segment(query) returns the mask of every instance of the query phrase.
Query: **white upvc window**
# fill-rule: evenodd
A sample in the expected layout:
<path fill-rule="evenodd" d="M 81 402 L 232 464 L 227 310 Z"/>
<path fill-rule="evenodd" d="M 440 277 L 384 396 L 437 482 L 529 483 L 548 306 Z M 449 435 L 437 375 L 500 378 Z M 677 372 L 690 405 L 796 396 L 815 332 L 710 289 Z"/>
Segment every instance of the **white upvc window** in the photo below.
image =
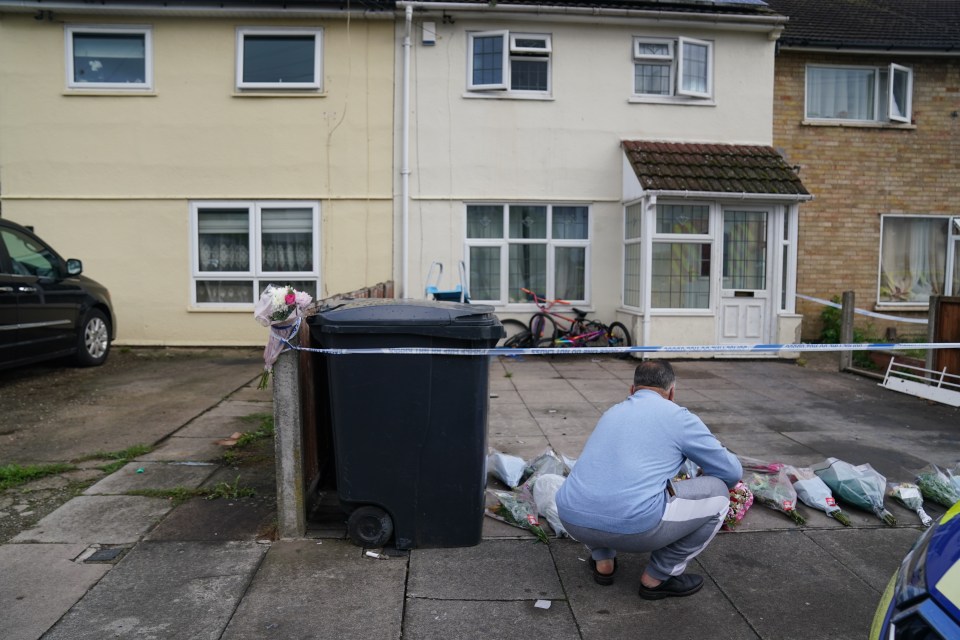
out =
<path fill-rule="evenodd" d="M 468 91 L 497 91 L 549 93 L 551 89 L 551 71 L 552 37 L 548 34 L 517 33 L 503 30 L 468 33 Z"/>
<path fill-rule="evenodd" d="M 236 85 L 238 89 L 279 89 L 322 90 L 322 42 L 323 30 L 319 28 L 258 28 L 246 27 L 237 29 L 236 72 Z"/>
<path fill-rule="evenodd" d="M 65 42 L 67 85 L 69 89 L 152 90 L 153 84 L 152 28 L 148 26 L 129 26 L 115 25 L 103 26 L 81 25 L 66 25 L 65 30 Z"/>
<path fill-rule="evenodd" d="M 868 122 L 892 122 L 910 123 L 912 118 L 913 71 L 908 67 L 892 63 L 886 66 L 852 66 L 808 65 L 806 69 L 806 104 L 805 117 L 810 120 L 844 120 Z"/>
<path fill-rule="evenodd" d="M 714 239 L 711 224 L 711 205 L 707 203 L 697 204 L 658 202 L 656 206 L 655 227 L 652 234 L 652 249 L 650 282 L 651 292 L 651 308 L 656 309 L 709 309 L 711 305 L 711 271 Z"/>
<path fill-rule="evenodd" d="M 713 42 L 682 37 L 669 39 L 659 38 L 635 37 L 633 41 L 634 81 L 633 93 L 637 96 L 685 96 L 690 98 L 709 99 L 713 94 Z"/>
<path fill-rule="evenodd" d="M 466 208 L 466 252 L 470 295 L 472 300 L 497 304 L 528 303 L 532 300 L 520 290 L 525 287 L 543 297 L 584 304 L 588 301 L 590 233 L 589 206 L 561 204 L 468 204 Z"/>
<path fill-rule="evenodd" d="M 225 307 L 250 308 L 269 284 L 294 286 L 316 298 L 320 273 L 319 203 L 312 201 L 199 201 L 191 203 L 191 273 L 193 281 L 191 301 L 195 307 Z"/>
<path fill-rule="evenodd" d="M 957 252 L 960 248 L 960 218 L 943 216 L 899 215 L 883 215 L 881 219 L 881 237 L 878 294 L 878 304 L 907 306 L 926 305 L 931 295 L 956 295 L 960 288 L 960 270 Z"/>
<path fill-rule="evenodd" d="M 639 202 L 625 207 L 624 232 L 624 271 L 622 299 L 624 307 L 638 309 L 642 308 L 643 296 L 642 233 L 643 203 Z"/>

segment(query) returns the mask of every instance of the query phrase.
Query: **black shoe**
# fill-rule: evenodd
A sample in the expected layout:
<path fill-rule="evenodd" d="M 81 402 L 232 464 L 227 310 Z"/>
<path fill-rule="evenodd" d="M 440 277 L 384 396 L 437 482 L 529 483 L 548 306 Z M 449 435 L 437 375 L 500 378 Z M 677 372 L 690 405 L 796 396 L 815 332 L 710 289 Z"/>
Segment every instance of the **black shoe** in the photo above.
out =
<path fill-rule="evenodd" d="M 704 581 L 701 576 L 694 574 L 682 574 L 682 575 L 670 577 L 655 588 L 648 588 L 641 583 L 639 590 L 639 595 L 642 599 L 651 600 L 657 600 L 669 597 L 682 597 L 692 595 L 696 593 L 702 588 Z"/>
<path fill-rule="evenodd" d="M 596 561 L 590 558 L 590 564 L 595 582 L 600 585 L 607 586 L 614 584 L 614 577 L 617 567 L 617 562 L 616 558 L 613 559 L 614 565 L 613 573 L 605 574 L 599 572 L 596 565 Z"/>

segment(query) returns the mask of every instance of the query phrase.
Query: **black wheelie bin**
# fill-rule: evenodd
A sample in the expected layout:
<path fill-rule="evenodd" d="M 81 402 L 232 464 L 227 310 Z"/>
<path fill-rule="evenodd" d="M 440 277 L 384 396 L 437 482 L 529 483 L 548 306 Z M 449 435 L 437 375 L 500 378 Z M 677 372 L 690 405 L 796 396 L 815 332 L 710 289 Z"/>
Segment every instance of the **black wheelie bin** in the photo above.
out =
<path fill-rule="evenodd" d="M 324 412 L 330 422 L 337 495 L 341 508 L 348 514 L 348 533 L 356 545 L 379 548 L 391 540 L 397 549 L 476 546 L 481 540 L 486 474 L 489 355 L 448 355 L 386 352 L 382 353 L 322 354 L 327 387 Z M 439 348 L 466 349 L 493 348 L 504 331 L 491 306 L 405 299 L 364 299 L 334 303 L 308 319 L 313 344 L 325 349 Z"/>

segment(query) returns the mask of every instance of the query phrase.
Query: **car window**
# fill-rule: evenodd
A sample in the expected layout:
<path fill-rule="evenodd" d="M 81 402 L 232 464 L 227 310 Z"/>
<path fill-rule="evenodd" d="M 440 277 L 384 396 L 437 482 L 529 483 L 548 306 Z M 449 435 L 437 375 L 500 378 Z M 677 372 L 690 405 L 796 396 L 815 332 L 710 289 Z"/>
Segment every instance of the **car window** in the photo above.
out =
<path fill-rule="evenodd" d="M 58 276 L 57 260 L 50 250 L 32 239 L 13 230 L 3 229 L 0 233 L 0 238 L 3 242 L 9 255 L 13 274 L 53 278 Z"/>

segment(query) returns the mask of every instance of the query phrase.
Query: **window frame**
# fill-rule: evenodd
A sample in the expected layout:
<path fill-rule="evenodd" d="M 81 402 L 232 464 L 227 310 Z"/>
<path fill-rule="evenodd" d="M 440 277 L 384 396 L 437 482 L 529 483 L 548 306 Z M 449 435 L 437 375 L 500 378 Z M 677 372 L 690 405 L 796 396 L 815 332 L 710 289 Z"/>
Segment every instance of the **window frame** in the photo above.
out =
<path fill-rule="evenodd" d="M 197 310 L 233 309 L 240 310 L 252 310 L 257 299 L 270 280 L 279 281 L 316 281 L 316 291 L 321 291 L 320 214 L 320 201 L 237 200 L 197 200 L 190 202 L 190 307 Z M 267 271 L 262 269 L 263 249 L 262 212 L 275 209 L 309 209 L 311 213 L 312 237 L 311 247 L 313 267 L 312 271 Z M 237 271 L 206 271 L 200 269 L 199 214 L 205 211 L 230 211 L 247 208 L 248 253 L 249 257 L 248 269 Z M 204 281 L 253 281 L 253 298 L 248 302 L 197 302 L 197 284 Z"/>
<path fill-rule="evenodd" d="M 67 88 L 71 90 L 109 90 L 139 92 L 154 90 L 153 63 L 153 40 L 152 35 L 153 27 L 149 25 L 113 25 L 91 24 L 68 24 L 64 26 L 65 50 L 65 67 Z M 144 52 L 144 81 L 139 83 L 115 82 L 79 82 L 75 80 L 74 37 L 78 34 L 100 34 L 139 35 L 143 36 Z"/>
<path fill-rule="evenodd" d="M 900 220 L 946 220 L 947 228 L 944 238 L 945 243 L 944 252 L 943 292 L 951 291 L 952 281 L 952 273 L 951 268 L 958 256 L 954 255 L 957 245 L 953 240 L 960 239 L 960 217 L 946 215 L 904 214 L 881 214 L 880 219 L 876 289 L 875 305 L 879 308 L 906 308 L 929 307 L 929 297 L 926 301 L 918 300 L 897 301 L 893 300 L 881 300 L 881 294 L 883 283 L 884 235 L 884 221 L 895 219 Z"/>
<path fill-rule="evenodd" d="M 505 95 L 550 95 L 552 91 L 552 61 L 553 55 L 552 34 L 521 32 L 515 32 L 508 30 L 487 30 L 483 31 L 468 32 L 467 61 L 467 91 L 472 92 L 501 92 Z M 501 75 L 501 82 L 493 83 L 474 83 L 474 44 L 477 38 L 492 38 L 497 37 L 502 38 Z M 531 59 L 543 60 L 546 67 L 546 87 L 542 89 L 515 89 L 512 85 L 512 63 L 516 60 L 529 60 Z M 517 46 L 517 39 L 539 40 L 545 43 L 543 48 Z"/>
<path fill-rule="evenodd" d="M 713 312 L 713 307 L 720 293 L 719 287 L 715 290 L 714 282 L 717 265 L 716 237 L 717 211 L 722 209 L 718 202 L 704 201 L 685 201 L 669 199 L 657 200 L 653 213 L 652 226 L 650 230 L 651 244 L 650 272 L 644 282 L 650 289 L 650 312 L 665 313 L 701 314 Z M 710 246 L 710 272 L 708 276 L 708 303 L 706 307 L 666 307 L 656 306 L 653 299 L 654 290 L 653 249 L 657 244 L 676 245 L 693 245 L 701 247 L 705 245 Z M 707 232 L 703 233 L 681 233 L 661 232 L 657 230 L 657 220 L 661 207 L 679 206 L 706 207 Z"/>
<path fill-rule="evenodd" d="M 712 100 L 714 96 L 715 57 L 713 41 L 680 36 L 669 38 L 660 37 L 632 36 L 632 98 L 642 100 L 659 100 L 699 102 Z M 683 75 L 684 67 L 687 63 L 683 47 L 687 44 L 706 48 L 706 75 L 705 82 L 706 90 L 702 92 L 683 88 Z M 669 94 L 637 92 L 636 75 L 637 64 L 652 63 L 669 64 Z M 643 43 L 664 44 L 668 45 L 668 53 L 663 55 L 640 53 L 639 48 Z"/>
<path fill-rule="evenodd" d="M 810 122 L 821 122 L 853 124 L 908 124 L 912 123 L 913 86 L 914 74 L 912 68 L 895 63 L 884 65 L 856 65 L 822 64 L 818 63 L 805 65 L 804 94 L 804 120 Z M 810 93 L 811 71 L 816 69 L 833 70 L 842 70 L 854 72 L 868 70 L 873 72 L 873 94 L 872 117 L 868 119 L 833 116 L 814 116 L 810 114 Z M 905 114 L 897 116 L 893 114 L 895 86 L 895 75 L 907 73 L 906 83 L 907 89 Z M 886 73 L 886 87 L 882 79 L 882 73 Z M 885 95 L 881 95 L 885 87 Z"/>
<path fill-rule="evenodd" d="M 323 92 L 323 51 L 324 31 L 323 27 L 237 27 L 236 32 L 235 65 L 235 86 L 238 91 L 248 90 L 299 91 L 307 90 L 319 92 Z M 313 80 L 309 82 L 247 82 L 243 81 L 244 65 L 244 44 L 247 36 L 303 37 L 311 34 L 314 40 Z"/>
<path fill-rule="evenodd" d="M 590 279 L 591 265 L 591 249 L 593 233 L 593 214 L 589 203 L 553 202 L 467 202 L 464 206 L 464 251 L 466 271 L 468 280 L 471 272 L 470 256 L 472 247 L 488 247 L 499 248 L 500 272 L 499 297 L 492 300 L 477 298 L 470 285 L 471 297 L 474 302 L 503 306 L 518 310 L 534 309 L 536 305 L 526 300 L 512 302 L 510 288 L 510 247 L 522 245 L 541 245 L 546 247 L 545 273 L 546 292 L 536 292 L 550 299 L 556 299 L 556 249 L 561 248 L 582 248 L 584 252 L 584 272 L 583 281 L 584 299 L 565 299 L 569 302 L 584 306 L 589 305 L 591 297 Z M 510 208 L 526 206 L 546 208 L 546 229 L 544 238 L 515 238 L 510 236 Z M 468 211 L 471 206 L 486 207 L 499 207 L 502 217 L 502 236 L 498 238 L 468 238 Z M 587 219 L 586 238 L 553 238 L 553 222 L 554 208 L 575 207 L 586 209 Z"/>

